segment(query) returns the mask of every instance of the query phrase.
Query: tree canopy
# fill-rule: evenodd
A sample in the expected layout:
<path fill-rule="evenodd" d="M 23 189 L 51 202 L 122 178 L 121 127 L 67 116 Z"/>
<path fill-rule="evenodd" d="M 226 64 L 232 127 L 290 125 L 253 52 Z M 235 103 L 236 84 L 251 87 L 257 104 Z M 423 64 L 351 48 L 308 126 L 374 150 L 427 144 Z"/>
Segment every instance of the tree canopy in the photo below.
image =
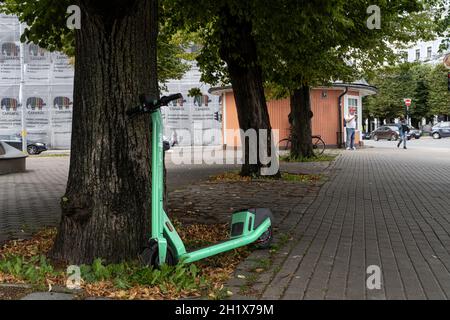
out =
<path fill-rule="evenodd" d="M 441 115 L 450 116 L 450 93 L 448 90 L 448 71 L 442 63 L 433 68 L 427 77 L 429 85 L 429 90 L 428 103 L 430 107 L 430 112 L 435 115 Z"/>
<path fill-rule="evenodd" d="M 393 119 L 405 113 L 404 98 L 412 98 L 412 103 L 410 108 L 410 116 L 416 124 L 423 118 L 430 118 L 436 115 L 450 115 L 450 94 L 447 88 L 447 71 L 442 63 L 434 66 L 428 64 L 412 63 L 403 63 L 398 65 L 381 68 L 368 80 L 378 88 L 378 94 L 373 96 L 367 97 L 365 105 L 366 112 L 366 116 L 369 116 L 384 119 Z"/>
<path fill-rule="evenodd" d="M 322 0 L 306 1 L 282 0 L 278 1 L 256 0 L 242 2 L 230 0 L 214 1 L 205 0 L 195 1 L 169 0 L 168 5 L 173 13 L 170 18 L 172 26 L 198 31 L 203 44 L 198 59 L 204 81 L 214 84 L 229 82 L 226 65 L 220 58 L 220 33 L 226 32 L 220 22 L 220 8 L 226 5 L 230 7 L 234 14 L 244 16 L 252 23 L 252 31 L 258 47 L 258 62 L 263 67 L 266 80 L 287 87 L 295 87 L 304 80 L 314 84 L 323 84 L 333 79 L 348 80 L 361 77 L 363 73 L 381 66 L 387 62 L 393 63 L 398 58 L 395 52 L 395 47 L 403 47 L 410 43 L 420 39 L 429 40 L 435 35 L 436 27 L 435 21 L 430 18 L 432 6 L 442 1 L 393 1 L 377 3 L 381 13 L 381 29 L 368 29 L 367 22 L 370 16 L 366 10 L 372 3 L 368 1 L 326 1 Z"/>

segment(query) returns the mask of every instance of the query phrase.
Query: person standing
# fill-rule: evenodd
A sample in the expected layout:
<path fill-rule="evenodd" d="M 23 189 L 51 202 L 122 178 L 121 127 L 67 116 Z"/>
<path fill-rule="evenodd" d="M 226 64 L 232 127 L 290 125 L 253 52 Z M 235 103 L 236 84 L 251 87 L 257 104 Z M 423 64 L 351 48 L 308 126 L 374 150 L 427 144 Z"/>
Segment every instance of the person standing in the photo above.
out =
<path fill-rule="evenodd" d="M 407 134 L 410 130 L 408 126 L 407 122 L 404 116 L 402 115 L 397 125 L 399 129 L 399 141 L 397 145 L 398 149 L 403 141 L 403 148 L 406 149 L 407 149 L 406 144 L 407 138 Z"/>
<path fill-rule="evenodd" d="M 354 107 L 349 110 L 349 114 L 345 117 L 346 127 L 346 142 L 347 150 L 356 150 L 355 143 L 354 145 L 355 137 L 355 133 L 357 117 Z"/>

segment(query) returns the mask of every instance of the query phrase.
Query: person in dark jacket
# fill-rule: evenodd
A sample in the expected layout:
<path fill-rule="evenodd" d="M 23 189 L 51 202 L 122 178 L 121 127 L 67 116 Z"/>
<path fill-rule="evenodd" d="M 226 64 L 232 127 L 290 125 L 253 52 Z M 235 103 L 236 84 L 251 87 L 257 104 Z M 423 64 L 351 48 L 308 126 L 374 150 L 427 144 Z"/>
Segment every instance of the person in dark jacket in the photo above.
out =
<path fill-rule="evenodd" d="M 406 120 L 404 116 L 401 116 L 399 121 L 397 125 L 399 129 L 399 141 L 397 145 L 398 149 L 403 141 L 403 148 L 406 149 L 407 149 L 406 145 L 407 137 L 407 133 L 408 133 L 410 129 L 409 128 Z"/>

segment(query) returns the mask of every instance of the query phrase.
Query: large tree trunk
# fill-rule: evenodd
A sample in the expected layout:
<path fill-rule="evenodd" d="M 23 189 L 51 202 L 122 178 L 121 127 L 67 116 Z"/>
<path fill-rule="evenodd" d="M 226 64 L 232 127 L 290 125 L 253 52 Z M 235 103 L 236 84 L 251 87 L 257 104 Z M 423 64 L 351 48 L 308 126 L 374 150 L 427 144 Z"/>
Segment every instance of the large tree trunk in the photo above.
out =
<path fill-rule="evenodd" d="M 245 152 L 244 162 L 241 169 L 241 176 L 260 176 L 262 168 L 266 166 L 262 163 L 259 152 L 260 146 L 260 137 L 258 133 L 262 130 L 267 130 L 267 156 L 272 155 L 272 146 L 273 142 L 271 138 L 272 131 L 264 91 L 261 66 L 258 63 L 256 44 L 252 34 L 252 27 L 250 22 L 239 17 L 234 16 L 230 13 L 229 8 L 225 7 L 222 11 L 220 19 L 221 31 L 221 39 L 220 56 L 227 64 L 229 75 L 231 79 L 237 111 L 240 128 L 245 132 L 250 129 L 256 130 L 258 143 L 252 142 L 248 139 L 241 139 L 243 152 Z M 279 176 L 278 169 L 270 175 Z M 258 161 L 251 161 L 253 156 Z"/>
<path fill-rule="evenodd" d="M 299 89 L 295 89 L 292 93 L 290 99 L 291 112 L 290 116 L 291 124 L 291 156 L 293 159 L 300 158 L 305 158 L 313 157 L 312 132 L 311 120 L 312 116 L 310 94 L 310 89 L 308 85 L 304 84 Z"/>
<path fill-rule="evenodd" d="M 157 0 L 115 0 L 107 5 L 102 1 L 78 0 L 82 13 L 82 28 L 76 31 L 76 39 L 73 128 L 69 178 L 66 193 L 62 200 L 62 218 L 55 243 L 51 253 L 52 258 L 78 264 L 91 262 L 96 258 L 102 258 L 109 262 L 114 262 L 136 258 L 150 231 L 150 215 L 151 187 L 150 183 L 151 171 L 149 162 L 151 155 L 151 125 L 148 115 L 131 121 L 125 115 L 126 110 L 137 105 L 139 93 L 158 94 L 156 67 Z"/>

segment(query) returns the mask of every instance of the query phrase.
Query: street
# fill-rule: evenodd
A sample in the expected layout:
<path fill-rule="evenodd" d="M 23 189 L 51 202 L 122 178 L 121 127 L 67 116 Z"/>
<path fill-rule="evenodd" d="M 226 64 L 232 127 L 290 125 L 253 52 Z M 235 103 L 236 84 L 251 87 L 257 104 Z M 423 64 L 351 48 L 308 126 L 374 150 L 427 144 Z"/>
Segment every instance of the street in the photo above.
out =
<path fill-rule="evenodd" d="M 434 139 L 430 137 L 422 137 L 419 139 L 412 139 L 407 142 L 407 148 L 415 151 L 434 152 L 439 153 L 450 154 L 450 138 Z M 378 140 L 380 141 L 368 140 L 364 140 L 364 145 L 370 147 L 374 147 L 384 149 L 389 149 L 396 148 L 398 141 Z"/>

